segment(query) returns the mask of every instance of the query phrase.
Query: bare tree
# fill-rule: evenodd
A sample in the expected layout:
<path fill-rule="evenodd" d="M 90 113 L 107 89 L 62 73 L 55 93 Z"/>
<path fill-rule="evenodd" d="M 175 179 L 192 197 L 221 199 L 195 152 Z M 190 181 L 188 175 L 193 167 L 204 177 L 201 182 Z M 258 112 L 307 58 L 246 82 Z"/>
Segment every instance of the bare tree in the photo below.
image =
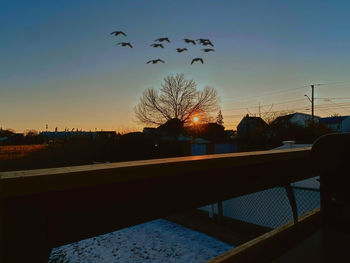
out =
<path fill-rule="evenodd" d="M 192 119 L 192 117 L 197 116 L 203 119 L 209 119 L 211 114 L 217 111 L 218 107 L 218 97 L 217 92 L 214 88 L 206 86 L 201 92 L 196 89 L 196 83 L 192 80 L 186 80 L 184 74 L 178 74 L 175 76 L 169 75 L 164 78 L 164 83 L 161 84 L 160 92 L 152 88 L 144 91 L 139 103 L 134 110 L 138 121 L 144 124 L 160 125 L 171 119 L 176 118 L 185 123 Z"/>
<path fill-rule="evenodd" d="M 25 136 L 29 136 L 28 137 L 32 136 L 36 136 L 40 133 L 36 130 L 34 129 L 29 129 L 25 130 Z"/>
<path fill-rule="evenodd" d="M 329 117 L 338 117 L 342 116 L 338 113 L 334 113 L 328 116 Z"/>
<path fill-rule="evenodd" d="M 295 111 L 291 110 L 282 110 L 280 111 L 271 111 L 263 113 L 262 117 L 265 122 L 270 125 L 275 120 L 279 117 L 295 113 Z"/>

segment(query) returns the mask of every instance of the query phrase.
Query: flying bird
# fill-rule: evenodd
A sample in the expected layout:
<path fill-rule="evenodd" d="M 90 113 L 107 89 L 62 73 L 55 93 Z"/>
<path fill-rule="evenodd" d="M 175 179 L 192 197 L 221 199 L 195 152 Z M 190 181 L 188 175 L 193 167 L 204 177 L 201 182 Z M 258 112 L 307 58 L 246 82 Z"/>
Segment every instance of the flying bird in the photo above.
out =
<path fill-rule="evenodd" d="M 199 43 L 206 46 L 207 45 L 209 45 L 214 46 L 210 40 L 208 39 L 200 39 L 202 38 L 195 40 L 199 42 L 197 43 Z"/>
<path fill-rule="evenodd" d="M 214 47 L 213 43 L 209 42 L 211 41 L 205 41 L 207 42 L 203 42 L 202 45 L 205 46 L 209 46 L 207 45 Z"/>
<path fill-rule="evenodd" d="M 129 46 L 130 48 L 134 48 L 133 47 L 130 42 L 121 42 L 116 45 L 120 45 L 124 47 L 125 46 Z"/>
<path fill-rule="evenodd" d="M 202 58 L 194 58 L 191 63 L 191 65 L 195 62 L 199 61 L 200 62 L 203 64 L 204 62 Z"/>
<path fill-rule="evenodd" d="M 205 48 L 207 49 L 202 49 L 202 51 L 207 52 L 213 51 L 213 52 L 216 50 L 209 48 Z"/>
<path fill-rule="evenodd" d="M 202 43 L 206 42 L 210 42 L 210 40 L 208 39 L 204 39 L 201 38 L 196 40 L 197 41 L 202 44 Z"/>
<path fill-rule="evenodd" d="M 149 45 L 155 48 L 159 47 L 163 48 L 165 47 L 161 44 L 153 43 L 155 44 Z"/>
<path fill-rule="evenodd" d="M 151 63 L 154 64 L 158 63 L 159 62 L 166 63 L 164 61 L 160 59 L 155 59 L 157 60 L 151 60 L 146 63 L 147 64 Z"/>
<path fill-rule="evenodd" d="M 170 41 L 168 37 L 163 37 L 165 38 L 159 38 L 154 41 L 156 41 L 160 42 L 167 41 L 169 44 L 170 42 Z"/>
<path fill-rule="evenodd" d="M 209 45 L 213 47 L 215 46 L 210 42 L 203 42 L 202 45 L 204 46 L 208 46 Z"/>
<path fill-rule="evenodd" d="M 181 53 L 181 52 L 189 50 L 186 48 L 177 48 L 177 50 L 176 48 L 177 52 Z"/>
<path fill-rule="evenodd" d="M 120 31 L 116 31 L 109 33 L 112 35 L 118 36 L 120 34 L 124 35 L 126 37 L 127 36 L 124 32 Z"/>
<path fill-rule="evenodd" d="M 187 43 L 192 43 L 194 46 L 196 44 L 194 40 L 189 39 L 185 38 L 184 41 Z"/>

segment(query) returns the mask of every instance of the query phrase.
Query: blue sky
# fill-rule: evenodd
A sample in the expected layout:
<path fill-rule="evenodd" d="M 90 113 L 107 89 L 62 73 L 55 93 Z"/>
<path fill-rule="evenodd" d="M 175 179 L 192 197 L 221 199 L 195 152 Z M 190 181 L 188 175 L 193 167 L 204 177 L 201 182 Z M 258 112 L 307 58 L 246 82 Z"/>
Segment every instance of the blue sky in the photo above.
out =
<path fill-rule="evenodd" d="M 133 109 L 145 89 L 151 87 L 158 88 L 163 78 L 169 74 L 183 73 L 197 82 L 199 90 L 208 85 L 216 87 L 221 98 L 221 105 L 226 128 L 234 129 L 242 116 L 248 113 L 257 114 L 259 102 L 262 106 L 260 112 L 286 110 L 309 111 L 310 104 L 303 94 L 310 94 L 309 84 L 316 83 L 328 84 L 316 87 L 316 98 L 336 98 L 331 100 L 317 99 L 315 114 L 322 116 L 338 113 L 350 115 L 350 100 L 344 99 L 350 97 L 350 22 L 348 18 L 350 1 L 199 1 L 171 0 L 153 1 L 88 1 L 4 1 L 0 3 L 0 127 L 14 129 L 20 132 L 29 128 L 43 130 L 47 122 L 50 129 L 77 128 L 87 130 L 97 129 L 125 131 L 142 128 L 136 122 Z M 187 47 L 181 39 L 186 38 L 210 38 L 215 46 L 215 53 L 203 53 L 198 46 L 189 48 L 189 52 L 175 53 L 176 47 Z M 109 34 L 115 30 L 122 30 L 129 35 L 124 39 L 133 43 L 134 49 L 124 48 L 115 44 L 124 40 L 123 36 L 116 38 Z M 169 37 L 173 41 L 162 50 L 149 47 L 153 40 L 164 36 Z M 190 65 L 191 58 L 202 55 L 206 64 Z M 146 65 L 147 60 L 160 57 L 166 64 Z"/>

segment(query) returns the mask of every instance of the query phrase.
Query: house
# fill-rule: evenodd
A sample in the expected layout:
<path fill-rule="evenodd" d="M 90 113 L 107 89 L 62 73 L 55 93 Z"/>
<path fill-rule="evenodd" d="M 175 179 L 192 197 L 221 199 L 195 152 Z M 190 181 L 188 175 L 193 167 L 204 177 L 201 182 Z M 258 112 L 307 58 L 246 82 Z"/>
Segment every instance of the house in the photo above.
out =
<path fill-rule="evenodd" d="M 215 123 L 209 123 L 197 124 L 194 126 L 184 126 L 183 122 L 176 118 L 170 120 L 156 128 L 148 127 L 143 128 L 143 134 L 153 141 L 154 145 L 159 149 L 167 149 L 166 153 L 168 153 L 181 150 L 184 155 L 200 155 L 237 152 L 237 144 L 232 142 L 230 137 L 235 133 L 232 131 L 225 131 L 223 126 Z"/>
<path fill-rule="evenodd" d="M 151 127 L 144 127 L 142 132 L 144 135 L 151 136 L 159 133 L 157 133 L 157 128 Z"/>
<path fill-rule="evenodd" d="M 240 136 L 248 136 L 248 137 L 256 135 L 260 135 L 265 134 L 268 128 L 268 125 L 262 118 L 258 117 L 252 117 L 247 114 L 240 122 L 237 127 L 237 134 Z"/>
<path fill-rule="evenodd" d="M 308 125 L 312 120 L 312 115 L 303 113 L 294 113 L 292 114 L 285 115 L 277 118 L 272 122 L 272 125 L 279 125 L 288 126 L 292 124 L 303 127 L 309 126 Z M 320 117 L 316 116 L 314 116 L 314 120 L 315 122 L 319 122 Z"/>
<path fill-rule="evenodd" d="M 336 117 L 332 117 L 320 118 L 320 123 L 322 123 L 326 125 L 335 132 L 350 132 L 350 116 L 334 116 Z"/>
<path fill-rule="evenodd" d="M 25 137 L 23 133 L 21 133 L 5 132 L 1 133 L 1 129 L 0 132 L 0 144 L 5 145 L 14 145 L 25 144 Z"/>
<path fill-rule="evenodd" d="M 209 154 L 209 149 L 210 141 L 206 140 L 205 139 L 196 137 L 195 139 L 194 137 L 191 143 L 191 155 L 204 155 Z"/>
<path fill-rule="evenodd" d="M 115 131 L 96 131 L 98 132 L 94 132 L 96 133 L 98 138 L 108 139 L 115 138 L 117 134 Z"/>
<path fill-rule="evenodd" d="M 231 130 L 224 130 L 224 132 L 227 138 L 234 139 L 237 135 L 237 131 Z"/>

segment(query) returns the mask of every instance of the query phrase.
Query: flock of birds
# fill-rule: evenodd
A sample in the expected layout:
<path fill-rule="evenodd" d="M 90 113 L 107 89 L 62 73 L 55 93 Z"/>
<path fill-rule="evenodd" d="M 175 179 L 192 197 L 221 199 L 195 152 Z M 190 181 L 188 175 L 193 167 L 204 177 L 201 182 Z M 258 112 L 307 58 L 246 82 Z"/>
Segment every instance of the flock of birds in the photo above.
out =
<path fill-rule="evenodd" d="M 194 45 L 198 44 L 208 48 L 206 48 L 200 49 L 204 52 L 212 52 L 216 51 L 212 48 L 210 48 L 210 47 L 214 47 L 213 43 L 208 39 L 202 39 L 202 38 L 195 40 L 193 40 L 187 38 L 183 39 L 186 44 L 190 44 Z M 155 43 L 151 44 L 150 46 L 154 48 L 164 48 L 164 43 L 166 42 L 170 43 L 171 42 L 168 37 L 161 37 L 163 38 L 159 38 L 154 41 Z M 145 64 L 157 64 L 158 62 L 165 63 L 165 61 L 159 58 L 157 59 L 150 60 Z M 123 46 L 121 47 L 126 47 L 133 48 L 133 45 L 129 42 L 120 42 L 116 44 Z M 124 37 L 128 37 L 127 36 L 124 32 L 120 31 L 115 31 L 110 33 L 112 35 L 116 36 L 123 35 Z M 191 65 L 196 62 L 201 62 L 203 65 L 204 61 L 203 58 L 197 57 L 198 58 L 193 58 L 191 62 Z M 189 50 L 186 48 L 178 48 L 175 50 L 179 53 Z"/>

